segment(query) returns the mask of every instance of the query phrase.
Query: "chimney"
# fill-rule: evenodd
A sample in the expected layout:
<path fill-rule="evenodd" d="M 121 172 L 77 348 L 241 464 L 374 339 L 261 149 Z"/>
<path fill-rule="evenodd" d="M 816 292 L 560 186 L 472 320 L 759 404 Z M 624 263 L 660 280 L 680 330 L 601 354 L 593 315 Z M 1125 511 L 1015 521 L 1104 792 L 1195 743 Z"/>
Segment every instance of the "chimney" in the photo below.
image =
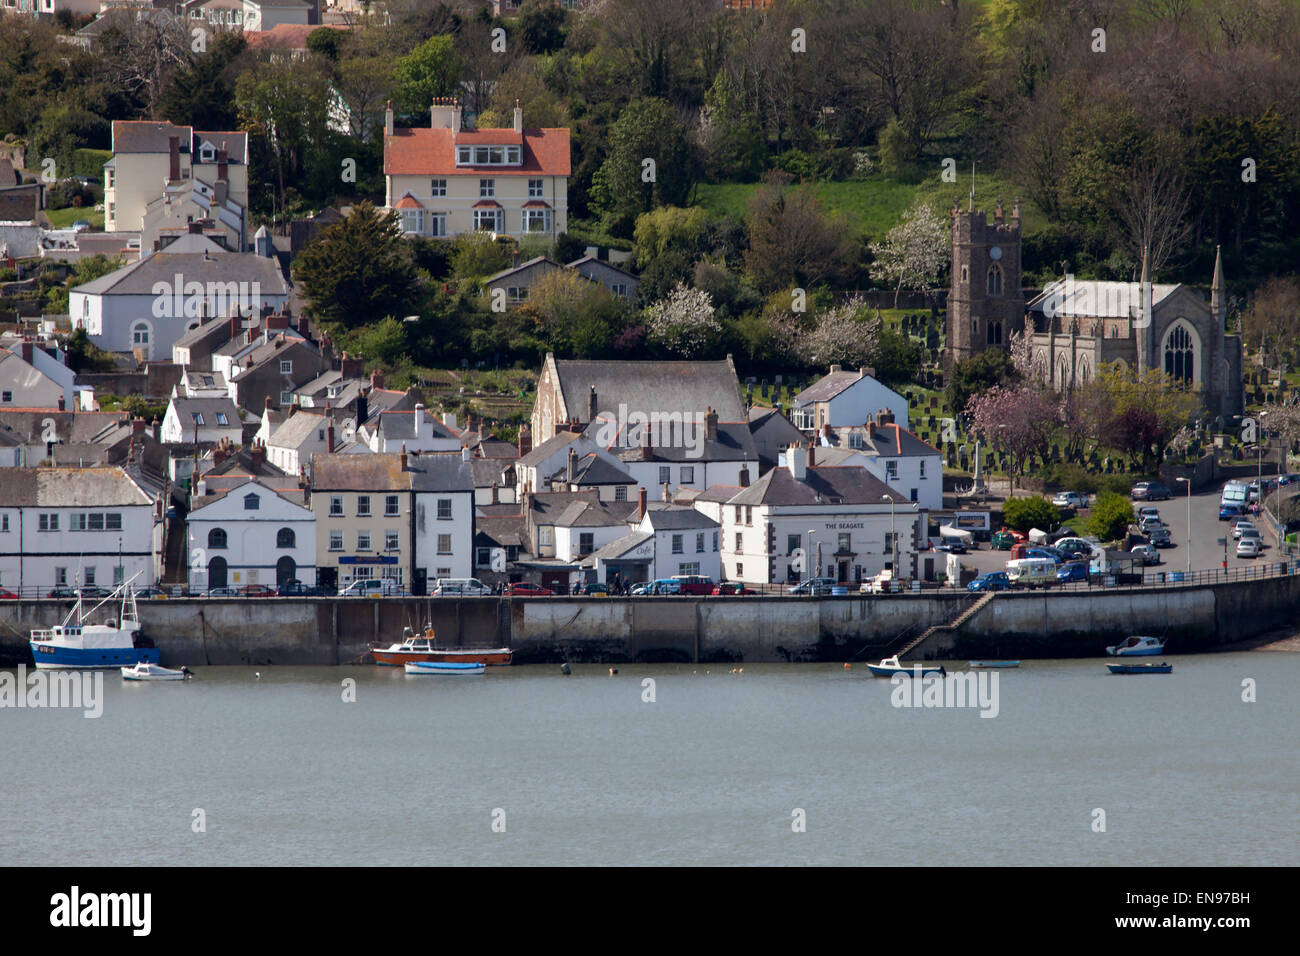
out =
<path fill-rule="evenodd" d="M 20 349 L 21 359 L 30 366 L 33 362 L 34 353 L 33 348 L 33 343 L 29 341 L 22 341 Z"/>
<path fill-rule="evenodd" d="M 567 476 L 570 483 L 574 482 L 576 477 L 577 463 L 577 451 L 572 447 L 568 448 L 567 464 L 568 462 Z"/>
<path fill-rule="evenodd" d="M 213 185 L 213 206 L 220 206 L 224 205 L 228 198 L 229 192 L 229 183 L 226 179 L 221 178 Z"/>
<path fill-rule="evenodd" d="M 643 520 L 645 516 L 647 508 L 647 490 L 643 487 L 638 487 L 638 521 Z"/>
<path fill-rule="evenodd" d="M 453 413 L 444 413 L 441 416 L 441 420 L 444 426 L 450 429 L 458 430 L 457 423 L 457 416 Z"/>
<path fill-rule="evenodd" d="M 168 141 L 169 143 L 169 180 L 175 181 L 180 179 L 179 140 L 179 136 L 170 136 Z"/>
<path fill-rule="evenodd" d="M 342 354 L 340 371 L 343 378 L 348 379 L 358 378 L 362 376 L 363 363 L 361 359 L 351 357 L 345 350 Z"/>
<path fill-rule="evenodd" d="M 384 376 L 382 370 L 376 369 L 371 372 L 371 387 L 377 389 L 382 389 L 384 385 Z"/>
<path fill-rule="evenodd" d="M 231 316 L 230 323 L 230 337 L 228 341 L 236 339 L 239 335 L 241 331 L 241 322 L 240 318 L 237 314 Z"/>
<path fill-rule="evenodd" d="M 830 374 L 834 374 L 842 371 L 842 366 L 838 364 L 832 364 L 829 369 Z"/>
<path fill-rule="evenodd" d="M 788 471 L 796 481 L 802 482 L 806 479 L 807 453 L 805 448 L 797 444 L 792 444 L 786 451 Z"/>
<path fill-rule="evenodd" d="M 333 421 L 329 420 L 326 432 L 327 438 L 327 452 L 331 454 L 335 451 L 336 440 L 335 437 L 335 427 Z"/>
<path fill-rule="evenodd" d="M 161 442 L 161 421 L 156 415 L 152 423 L 152 432 L 155 442 Z"/>
<path fill-rule="evenodd" d="M 747 465 L 741 467 L 739 474 L 739 483 L 742 488 L 748 487 L 750 484 L 750 473 Z"/>
<path fill-rule="evenodd" d="M 493 481 L 491 487 L 491 495 L 490 504 L 498 504 L 499 494 L 499 489 L 497 481 Z"/>
<path fill-rule="evenodd" d="M 526 423 L 520 426 L 518 443 L 520 457 L 527 455 L 532 449 L 531 431 L 529 425 Z"/>
<path fill-rule="evenodd" d="M 59 411 L 66 411 L 66 403 L 64 395 L 59 395 L 57 406 Z"/>
<path fill-rule="evenodd" d="M 520 251 L 517 243 L 512 250 L 511 259 L 511 268 L 518 268 L 521 260 Z"/>
<path fill-rule="evenodd" d="M 392 107 L 391 100 L 386 102 L 385 117 L 385 135 L 390 136 L 394 135 L 394 113 Z"/>
<path fill-rule="evenodd" d="M 523 131 L 523 125 L 522 110 L 520 106 L 520 102 L 517 98 L 513 112 L 513 129 L 516 134 L 521 134 Z"/>
<path fill-rule="evenodd" d="M 814 442 L 810 440 L 808 444 L 807 455 L 807 467 L 810 468 L 815 467 L 815 462 L 816 446 Z"/>
<path fill-rule="evenodd" d="M 876 422 L 874 416 L 869 416 L 868 420 L 866 424 L 866 429 L 868 438 L 874 440 L 876 433 Z"/>
<path fill-rule="evenodd" d="M 422 439 L 425 431 L 425 417 L 424 413 L 425 409 L 423 404 L 418 403 L 414 406 L 413 413 L 413 433 L 417 440 Z"/>
<path fill-rule="evenodd" d="M 137 436 L 143 435 L 146 427 L 146 423 L 144 419 L 140 418 L 141 419 L 132 419 L 131 424 L 133 440 Z"/>
<path fill-rule="evenodd" d="M 400 458 L 400 470 L 405 473 L 408 469 L 408 457 L 405 443 L 403 443 L 401 447 Z"/>
<path fill-rule="evenodd" d="M 297 327 L 299 334 L 305 339 L 310 339 L 309 328 L 309 320 L 305 315 L 299 317 Z"/>
<path fill-rule="evenodd" d="M 359 389 L 356 401 L 356 424 L 359 426 L 365 423 L 368 419 L 368 393 L 366 389 Z"/>
<path fill-rule="evenodd" d="M 718 417 L 716 412 L 711 406 L 707 408 L 705 419 L 706 427 L 706 437 L 708 441 L 717 441 L 718 428 Z"/>
<path fill-rule="evenodd" d="M 669 483 L 666 482 L 662 484 L 661 500 L 666 503 L 671 501 Z"/>
<path fill-rule="evenodd" d="M 273 407 L 272 398 L 269 392 L 264 398 L 264 413 L 270 411 Z"/>
<path fill-rule="evenodd" d="M 265 460 L 266 450 L 264 445 L 255 442 L 250 449 L 250 458 L 253 469 L 256 470 L 260 469 Z"/>
<path fill-rule="evenodd" d="M 217 183 L 228 183 L 228 154 L 226 149 L 224 147 L 217 149 Z"/>
<path fill-rule="evenodd" d="M 470 461 L 471 455 L 470 449 L 467 447 L 462 447 L 462 461 L 467 463 Z"/>
<path fill-rule="evenodd" d="M 832 433 L 831 427 L 829 422 L 824 422 L 822 426 L 821 433 L 824 437 L 829 439 Z"/>
<path fill-rule="evenodd" d="M 859 368 L 859 379 L 870 377 L 874 377 L 874 368 L 872 367 L 864 366 Z"/>
<path fill-rule="evenodd" d="M 895 423 L 894 415 L 890 409 L 880 409 L 877 415 L 877 421 L 879 425 L 891 425 Z"/>
<path fill-rule="evenodd" d="M 213 455 L 214 466 L 218 466 L 222 464 L 228 456 L 228 439 L 223 439 L 214 446 Z"/>
<path fill-rule="evenodd" d="M 597 390 L 593 384 L 589 389 L 588 414 L 588 424 L 595 422 L 598 415 L 598 401 Z"/>
<path fill-rule="evenodd" d="M 653 455 L 653 450 L 650 439 L 649 427 L 647 425 L 642 435 L 641 454 L 641 460 L 646 461 L 652 460 Z"/>
<path fill-rule="evenodd" d="M 282 314 L 274 314 L 267 317 L 265 326 L 268 331 L 288 329 L 289 324 L 288 317 Z"/>

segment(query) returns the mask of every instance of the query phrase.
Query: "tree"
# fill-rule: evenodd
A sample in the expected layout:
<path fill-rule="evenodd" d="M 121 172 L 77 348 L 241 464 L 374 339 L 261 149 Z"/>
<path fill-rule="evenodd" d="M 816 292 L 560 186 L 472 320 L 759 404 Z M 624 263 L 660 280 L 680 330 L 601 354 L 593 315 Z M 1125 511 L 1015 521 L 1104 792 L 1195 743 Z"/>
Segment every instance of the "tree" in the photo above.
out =
<path fill-rule="evenodd" d="M 970 431 L 982 441 L 1009 457 L 1009 474 L 1013 488 L 1015 475 L 1023 473 L 1032 455 L 1046 456 L 1057 425 L 1055 404 L 1041 390 L 1028 386 L 1007 387 L 996 385 L 982 393 L 972 396 L 967 403 L 966 412 L 971 422 Z"/>
<path fill-rule="evenodd" d="M 159 10 L 108 28 L 98 41 L 97 55 L 107 64 L 113 80 L 139 98 L 150 118 L 157 115 L 157 107 L 169 73 L 188 62 L 190 53 L 190 37 L 182 20 L 170 13 Z"/>
<path fill-rule="evenodd" d="M 1060 513 L 1057 507 L 1041 495 L 1017 498 L 1008 498 L 1003 507 L 1004 519 L 1006 526 L 1025 533 L 1034 528 L 1048 532 L 1056 530 L 1060 523 Z"/>
<path fill-rule="evenodd" d="M 1245 339 L 1248 344 L 1258 348 L 1262 365 L 1267 368 L 1278 368 L 1286 355 L 1297 345 L 1297 333 L 1300 329 L 1300 279 L 1293 277 L 1272 277 L 1258 289 L 1244 316 Z"/>
<path fill-rule="evenodd" d="M 835 364 L 853 367 L 861 367 L 874 360 L 876 352 L 879 324 L 868 319 L 866 304 L 860 297 L 855 297 L 847 302 L 821 310 L 814 315 L 812 329 L 794 335 L 795 352 L 806 365 L 822 368 Z"/>
<path fill-rule="evenodd" d="M 750 201 L 746 221 L 750 245 L 745 254 L 746 268 L 758 288 L 765 293 L 788 287 L 807 288 L 845 275 L 855 257 L 848 227 L 837 217 L 827 216 L 819 199 L 809 186 L 789 187 L 789 176 L 775 172 L 768 174 Z"/>
<path fill-rule="evenodd" d="M 528 52 L 534 54 L 549 54 L 564 47 L 566 11 L 557 4 L 541 2 L 541 0 L 526 0 L 519 12 L 517 26 L 524 44 Z"/>
<path fill-rule="evenodd" d="M 679 283 L 667 299 L 659 301 L 645 311 L 645 323 L 650 340 L 685 358 L 692 358 L 705 352 L 723 330 L 715 315 L 715 309 L 708 294 Z"/>
<path fill-rule="evenodd" d="M 1123 538 L 1134 518 L 1132 503 L 1126 498 L 1113 492 L 1102 492 L 1095 499 L 1091 516 L 1088 522 L 1088 531 L 1104 541 L 1113 541 Z"/>
<path fill-rule="evenodd" d="M 435 98 L 449 97 L 457 92 L 464 61 L 455 47 L 455 40 L 451 35 L 430 37 L 406 55 L 398 58 L 394 63 L 395 93 L 400 107 L 410 113 L 417 113 L 428 110 Z"/>
<path fill-rule="evenodd" d="M 1145 148 L 1145 154 L 1130 170 L 1115 202 L 1115 209 L 1122 226 L 1121 233 L 1130 254 L 1137 262 L 1148 257 L 1150 271 L 1154 276 L 1174 257 L 1190 237 L 1191 227 L 1187 215 L 1189 190 L 1186 185 L 1185 171 L 1187 166 L 1178 144 L 1170 137 L 1154 137 Z"/>
<path fill-rule="evenodd" d="M 680 252 L 692 265 L 704 248 L 708 231 L 707 215 L 702 207 L 694 206 L 685 209 L 670 205 L 657 208 L 637 216 L 633 237 L 633 255 L 638 269 L 648 269 L 654 260 L 672 252 Z"/>
<path fill-rule="evenodd" d="M 200 54 L 171 74 L 159 100 L 158 113 L 176 125 L 189 125 L 201 130 L 223 130 L 236 128 L 239 120 L 235 99 L 232 62 L 247 48 L 242 33 L 220 32 L 215 35 L 207 52 Z"/>
<path fill-rule="evenodd" d="M 925 204 L 918 201 L 904 213 L 902 221 L 888 232 L 884 240 L 869 247 L 877 259 L 872 268 L 873 278 L 895 283 L 894 308 L 898 308 L 898 298 L 903 288 L 924 291 L 930 289 L 947 270 L 951 249 L 947 223 Z"/>
<path fill-rule="evenodd" d="M 75 373 L 113 371 L 116 367 L 116 362 L 112 354 L 101 349 L 92 342 L 83 327 L 78 327 L 71 332 L 66 344 L 66 350 L 68 357 L 68 367 Z"/>
<path fill-rule="evenodd" d="M 628 104 L 610 130 L 608 155 L 598 172 L 592 187 L 592 203 L 603 215 L 606 228 L 615 236 L 631 237 L 636 217 L 662 205 L 685 206 L 695 181 L 696 159 L 679 113 L 664 100 L 643 97 Z"/>
<path fill-rule="evenodd" d="M 293 264 L 294 279 L 302 288 L 309 308 L 319 320 L 348 328 L 358 328 L 384 315 L 403 315 L 417 287 L 415 274 L 395 213 L 382 213 L 366 200 L 358 203 L 344 220 L 327 227 L 299 255 Z"/>
<path fill-rule="evenodd" d="M 874 378 L 892 388 L 914 381 L 925 360 L 925 348 L 921 343 L 902 333 L 889 329 L 882 329 L 877 332 L 876 350 L 872 360 Z"/>
<path fill-rule="evenodd" d="M 1165 374 L 1162 369 L 1148 369 L 1140 378 L 1133 369 L 1120 361 L 1101 367 L 1088 387 L 1098 393 L 1092 405 L 1098 417 L 1095 426 L 1101 441 L 1117 438 L 1135 443 L 1145 441 L 1145 451 L 1131 452 L 1141 454 L 1144 468 L 1162 461 L 1167 441 L 1183 427 L 1195 419 L 1202 409 L 1200 396 L 1183 382 Z M 1111 433 L 1109 425 L 1117 422 L 1118 432 Z"/>
<path fill-rule="evenodd" d="M 111 257 L 101 254 L 96 254 L 77 261 L 64 285 L 51 288 L 47 296 L 48 309 L 53 313 L 65 315 L 68 311 L 68 294 L 70 290 L 108 274 L 122 267 L 124 263 L 121 257 Z"/>
<path fill-rule="evenodd" d="M 1021 381 L 1021 377 L 1014 366 L 1010 354 L 1000 349 L 987 349 L 966 360 L 954 364 L 948 375 L 945 390 L 945 399 L 948 406 L 955 414 L 962 414 L 972 396 L 998 385 L 1014 385 Z"/>

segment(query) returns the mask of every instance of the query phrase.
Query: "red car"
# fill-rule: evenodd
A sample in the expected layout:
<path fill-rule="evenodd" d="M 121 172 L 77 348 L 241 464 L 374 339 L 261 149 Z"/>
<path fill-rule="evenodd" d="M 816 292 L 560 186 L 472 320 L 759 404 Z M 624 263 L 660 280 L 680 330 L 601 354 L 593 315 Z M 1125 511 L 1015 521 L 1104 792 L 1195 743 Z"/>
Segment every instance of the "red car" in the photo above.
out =
<path fill-rule="evenodd" d="M 551 596 L 554 592 L 539 585 L 529 582 L 515 582 L 508 586 L 505 593 L 510 596 Z"/>
<path fill-rule="evenodd" d="M 680 583 L 680 593 L 684 595 L 709 595 L 713 593 L 715 585 L 710 577 L 701 575 L 676 575 L 672 578 Z"/>
<path fill-rule="evenodd" d="M 18 599 L 16 594 L 0 587 L 0 600 L 14 599 L 14 600 Z"/>
<path fill-rule="evenodd" d="M 711 593 L 714 595 L 752 595 L 757 593 L 751 589 L 746 588 L 739 584 L 734 582 L 722 582 L 715 586 Z"/>
<path fill-rule="evenodd" d="M 242 597 L 272 597 L 276 596 L 276 590 L 266 585 L 256 584 L 251 584 L 240 588 L 238 593 Z"/>

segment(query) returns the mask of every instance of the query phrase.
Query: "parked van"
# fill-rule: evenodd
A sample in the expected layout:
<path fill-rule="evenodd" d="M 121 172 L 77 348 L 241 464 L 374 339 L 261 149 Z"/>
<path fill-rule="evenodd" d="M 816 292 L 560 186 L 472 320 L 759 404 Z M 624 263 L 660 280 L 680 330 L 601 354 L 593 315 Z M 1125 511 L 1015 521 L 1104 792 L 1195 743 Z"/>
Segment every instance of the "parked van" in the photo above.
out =
<path fill-rule="evenodd" d="M 476 579 L 461 579 L 443 578 L 437 580 L 437 584 L 433 594 L 437 596 L 490 596 L 493 590 Z"/>
<path fill-rule="evenodd" d="M 1248 503 L 1249 487 L 1248 483 L 1237 481 L 1228 481 L 1222 488 L 1220 507 L 1236 506 L 1244 510 Z"/>
<path fill-rule="evenodd" d="M 1058 565 L 1053 559 L 1040 557 L 1011 560 L 1007 562 L 1007 575 L 1012 587 L 1044 587 L 1057 582 Z"/>

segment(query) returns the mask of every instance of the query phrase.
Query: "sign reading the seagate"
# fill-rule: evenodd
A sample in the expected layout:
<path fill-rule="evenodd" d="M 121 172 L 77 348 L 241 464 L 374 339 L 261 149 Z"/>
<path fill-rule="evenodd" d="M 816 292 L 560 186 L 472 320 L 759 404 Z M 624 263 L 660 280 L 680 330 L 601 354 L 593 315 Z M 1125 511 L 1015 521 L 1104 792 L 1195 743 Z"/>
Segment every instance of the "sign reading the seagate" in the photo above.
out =
<path fill-rule="evenodd" d="M 830 531 L 838 531 L 860 529 L 865 527 L 865 522 L 859 521 L 857 522 L 827 522 L 825 525 L 825 530 Z"/>

